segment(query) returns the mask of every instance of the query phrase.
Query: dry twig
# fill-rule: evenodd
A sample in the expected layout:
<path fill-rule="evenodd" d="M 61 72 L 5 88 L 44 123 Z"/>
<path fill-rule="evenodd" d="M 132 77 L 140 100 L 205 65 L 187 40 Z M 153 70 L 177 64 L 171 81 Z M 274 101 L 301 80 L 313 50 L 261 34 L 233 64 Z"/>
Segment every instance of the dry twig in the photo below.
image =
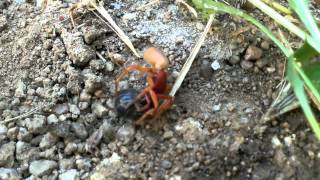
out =
<path fill-rule="evenodd" d="M 214 15 L 210 15 L 210 17 L 206 26 L 203 33 L 201 35 L 191 52 L 189 56 L 181 70 L 179 75 L 174 84 L 169 95 L 173 97 L 176 93 L 180 87 L 188 71 L 189 71 L 192 64 L 202 45 L 209 30 L 212 24 L 214 19 Z"/>

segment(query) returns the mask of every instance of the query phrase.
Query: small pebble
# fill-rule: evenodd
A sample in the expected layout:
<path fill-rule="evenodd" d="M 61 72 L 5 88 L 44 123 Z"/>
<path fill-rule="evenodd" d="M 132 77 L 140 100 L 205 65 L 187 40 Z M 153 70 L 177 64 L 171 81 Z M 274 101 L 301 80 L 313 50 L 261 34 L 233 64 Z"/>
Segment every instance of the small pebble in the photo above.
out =
<path fill-rule="evenodd" d="M 221 69 L 221 66 L 218 60 L 216 60 L 212 62 L 211 67 L 214 71 L 219 70 L 217 69 Z"/>
<path fill-rule="evenodd" d="M 59 120 L 55 114 L 52 114 L 48 116 L 47 119 L 48 124 L 55 124 L 59 122 Z"/>
<path fill-rule="evenodd" d="M 221 110 L 221 104 L 216 104 L 218 105 L 214 105 L 213 108 L 213 112 L 217 112 Z"/>
<path fill-rule="evenodd" d="M 173 137 L 173 132 L 171 131 L 166 131 L 163 135 L 164 140 L 165 139 L 168 139 L 172 137 Z"/>
<path fill-rule="evenodd" d="M 161 166 L 166 169 L 170 169 L 172 167 L 172 163 L 168 160 L 164 160 L 161 162 Z"/>
<path fill-rule="evenodd" d="M 262 51 L 260 48 L 253 46 L 249 46 L 246 51 L 244 58 L 245 60 L 250 61 L 257 60 L 261 58 L 263 52 Z"/>
<path fill-rule="evenodd" d="M 71 113 L 75 115 L 80 115 L 80 109 L 76 106 L 78 105 L 71 104 L 69 105 L 70 111 Z"/>
<path fill-rule="evenodd" d="M 248 70 L 252 69 L 254 64 L 250 61 L 244 60 L 242 61 L 241 62 L 241 67 L 246 70 Z"/>
<path fill-rule="evenodd" d="M 236 55 L 232 55 L 228 60 L 229 63 L 233 65 L 238 64 L 240 61 L 240 57 Z"/>
<path fill-rule="evenodd" d="M 31 162 L 29 167 L 29 171 L 32 175 L 39 176 L 45 175 L 48 174 L 54 170 L 58 166 L 56 162 L 51 160 L 36 160 Z"/>
<path fill-rule="evenodd" d="M 63 114 L 69 112 L 69 108 L 68 104 L 64 103 L 65 104 L 58 104 L 56 105 L 54 110 L 56 114 Z"/>
<path fill-rule="evenodd" d="M 8 129 L 5 125 L 0 124 L 0 141 L 4 140 L 6 138 Z"/>
<path fill-rule="evenodd" d="M 100 118 L 108 114 L 108 109 L 105 107 L 99 102 L 94 102 L 96 103 L 93 103 L 91 107 L 93 114 L 94 114 L 98 117 Z"/>
<path fill-rule="evenodd" d="M 136 132 L 135 133 L 135 128 L 131 125 L 124 125 L 117 131 L 117 135 L 118 139 L 120 139 L 125 144 L 127 144 L 131 142 L 134 138 L 134 136 Z"/>
<path fill-rule="evenodd" d="M 22 178 L 19 176 L 17 171 L 16 168 L 5 168 L 1 167 L 0 170 L 0 179 L 7 180 L 17 180 Z M 1 4 L 1 0 L 0 2 Z"/>
<path fill-rule="evenodd" d="M 80 173 L 75 169 L 71 169 L 67 170 L 67 171 L 60 174 L 59 176 L 59 180 L 75 180 L 79 179 Z"/>
<path fill-rule="evenodd" d="M 262 59 L 257 60 L 255 64 L 255 65 L 261 69 L 262 68 L 268 64 L 270 62 L 269 59 L 265 58 L 260 58 Z"/>
<path fill-rule="evenodd" d="M 267 41 L 262 41 L 261 45 L 260 45 L 262 49 L 267 50 L 270 48 L 270 43 Z"/>
<path fill-rule="evenodd" d="M 106 71 L 111 72 L 114 70 L 114 64 L 112 62 L 108 61 L 107 63 L 106 61 L 105 67 Z"/>

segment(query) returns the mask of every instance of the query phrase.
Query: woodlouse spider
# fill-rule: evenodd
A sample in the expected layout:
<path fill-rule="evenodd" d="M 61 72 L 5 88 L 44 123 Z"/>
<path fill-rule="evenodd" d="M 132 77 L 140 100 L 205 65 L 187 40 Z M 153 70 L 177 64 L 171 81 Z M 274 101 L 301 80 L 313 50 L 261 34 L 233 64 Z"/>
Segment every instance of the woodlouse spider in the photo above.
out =
<path fill-rule="evenodd" d="M 131 107 L 134 106 L 136 111 L 144 113 L 134 122 L 139 125 L 144 124 L 145 119 L 150 118 L 155 119 L 159 118 L 162 113 L 167 110 L 172 106 L 173 102 L 173 98 L 166 94 L 168 90 L 167 80 L 168 74 L 167 70 L 169 63 L 167 58 L 163 55 L 161 51 L 153 47 L 149 47 L 151 48 L 146 49 L 143 56 L 146 62 L 152 66 L 150 67 L 146 67 L 142 66 L 134 65 L 128 67 L 120 74 L 116 80 L 115 86 L 117 95 L 118 95 L 118 84 L 125 76 L 134 71 L 138 71 L 147 74 L 147 86 L 129 103 L 127 103 L 125 109 L 133 108 Z M 130 99 L 131 94 L 123 97 Z"/>

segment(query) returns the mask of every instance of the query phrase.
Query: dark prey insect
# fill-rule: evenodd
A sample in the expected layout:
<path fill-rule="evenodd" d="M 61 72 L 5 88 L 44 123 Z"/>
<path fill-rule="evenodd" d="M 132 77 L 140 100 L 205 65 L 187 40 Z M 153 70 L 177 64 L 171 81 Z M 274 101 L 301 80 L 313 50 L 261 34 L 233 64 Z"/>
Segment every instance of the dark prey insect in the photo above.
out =
<path fill-rule="evenodd" d="M 121 90 L 118 94 L 115 100 L 115 107 L 117 112 L 119 116 L 134 118 L 137 118 L 143 114 L 143 112 L 139 112 L 138 110 L 143 106 L 146 105 L 146 101 L 145 99 L 141 99 L 141 100 L 136 102 L 128 107 L 129 104 L 133 102 L 135 98 L 138 94 L 139 93 L 136 89 L 130 88 L 129 89 Z"/>
<path fill-rule="evenodd" d="M 140 118 L 137 119 L 136 124 L 144 124 L 144 120 L 148 118 L 152 118 L 154 119 L 159 118 L 160 115 L 171 107 L 173 103 L 173 98 L 167 94 L 168 89 L 167 80 L 168 74 L 167 70 L 169 62 L 167 58 L 157 49 L 153 47 L 147 48 L 144 53 L 144 60 L 152 67 L 146 67 L 142 66 L 134 65 L 128 67 L 120 74 L 116 80 L 116 91 L 118 94 L 118 83 L 127 75 L 131 72 L 135 71 L 139 71 L 147 75 L 147 86 L 129 103 L 127 105 L 124 109 L 129 109 L 134 107 L 137 112 L 143 112 Z M 131 97 L 133 90 L 130 90 L 130 93 L 125 97 Z M 141 104 L 144 106 L 137 106 L 137 101 L 140 105 L 144 100 L 146 104 Z"/>

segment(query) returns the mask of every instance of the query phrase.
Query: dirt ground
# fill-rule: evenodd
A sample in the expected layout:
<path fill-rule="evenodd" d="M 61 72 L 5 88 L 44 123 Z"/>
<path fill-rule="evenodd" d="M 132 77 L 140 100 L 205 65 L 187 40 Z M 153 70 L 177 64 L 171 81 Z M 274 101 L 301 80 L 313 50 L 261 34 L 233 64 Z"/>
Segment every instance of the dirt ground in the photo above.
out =
<path fill-rule="evenodd" d="M 162 179 L 320 179 L 319 143 L 308 126 L 307 122 L 300 110 L 288 113 L 267 123 L 262 123 L 261 118 L 278 94 L 278 86 L 283 78 L 284 58 L 276 47 L 255 28 L 241 19 L 224 15 L 218 15 L 191 69 L 174 99 L 174 106 L 157 121 L 143 127 L 134 126 L 132 120 L 118 116 L 114 109 L 114 80 L 126 66 L 133 64 L 145 64 L 142 59 L 136 58 L 133 54 L 111 29 L 92 13 L 83 9 L 78 9 L 75 13 L 75 27 L 73 27 L 68 14 L 69 2 L 50 2 L 43 10 L 30 3 L 17 4 L 0 0 L 0 164 L 0 179 Z M 169 83 L 172 84 L 205 26 L 205 20 L 194 18 L 184 6 L 173 1 L 165 1 L 149 6 L 144 6 L 149 1 L 139 0 L 104 1 L 105 7 L 117 23 L 129 37 L 140 54 L 148 47 L 155 46 L 162 50 L 169 59 Z M 145 86 L 145 81 L 137 74 L 133 74 L 119 84 L 121 89 L 132 88 L 140 89 Z M 256 11 L 250 12 L 269 26 L 274 32 L 278 29 L 276 24 Z M 256 59 L 246 60 L 247 49 L 252 48 L 263 53 Z M 94 142 L 99 136 L 103 138 L 101 142 Z"/>

